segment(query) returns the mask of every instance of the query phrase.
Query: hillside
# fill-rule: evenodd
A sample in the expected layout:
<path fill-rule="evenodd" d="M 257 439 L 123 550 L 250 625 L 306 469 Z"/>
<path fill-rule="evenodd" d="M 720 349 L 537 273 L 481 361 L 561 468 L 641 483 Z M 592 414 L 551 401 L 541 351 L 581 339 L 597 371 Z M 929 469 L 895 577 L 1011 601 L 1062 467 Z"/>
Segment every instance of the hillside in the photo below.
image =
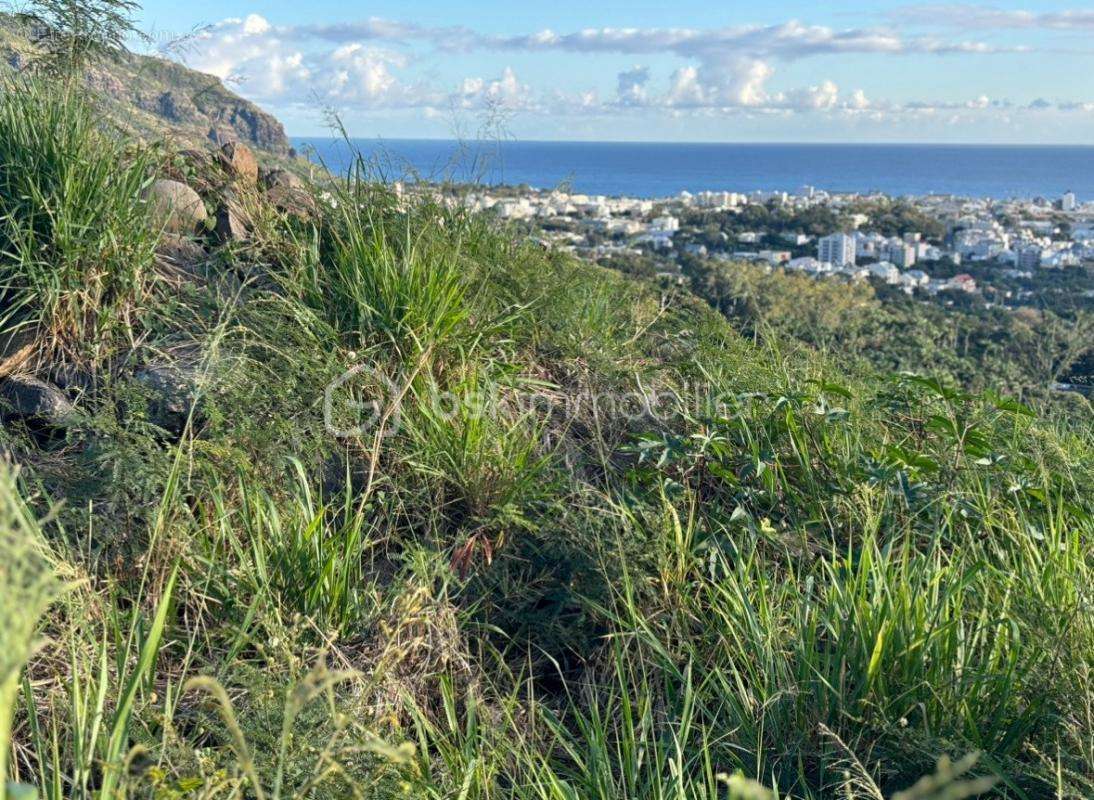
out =
<path fill-rule="evenodd" d="M 274 117 L 226 88 L 219 78 L 192 70 L 175 61 L 132 53 L 121 53 L 116 58 L 90 66 L 84 76 L 86 86 L 103 104 L 112 120 L 133 134 L 147 138 L 169 135 L 178 141 L 193 144 L 239 140 L 265 151 L 282 156 L 289 153 L 290 145 L 281 123 Z M 9 15 L 0 15 L 0 64 L 9 74 L 21 72 L 33 61 L 36 52 L 25 26 Z"/>
<path fill-rule="evenodd" d="M 973 392 L 932 374 L 872 372 L 849 352 L 814 350 L 789 337 L 742 336 L 726 316 L 684 287 L 628 277 L 545 248 L 455 204 L 397 194 L 357 173 L 311 187 L 239 145 L 175 152 L 106 134 L 95 103 L 48 82 L 26 81 L 0 95 L 0 409 L 0 779 L 7 771 L 12 797 L 609 799 L 722 798 L 1078 798 L 1094 796 L 1094 431 L 1084 417 L 1023 405 L 992 390 Z"/>

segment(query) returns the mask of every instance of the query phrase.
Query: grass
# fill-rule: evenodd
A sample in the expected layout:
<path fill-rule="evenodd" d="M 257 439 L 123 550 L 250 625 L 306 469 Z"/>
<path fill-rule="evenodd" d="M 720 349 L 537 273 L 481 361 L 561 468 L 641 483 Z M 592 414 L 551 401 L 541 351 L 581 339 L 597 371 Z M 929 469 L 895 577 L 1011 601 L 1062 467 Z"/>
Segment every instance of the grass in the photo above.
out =
<path fill-rule="evenodd" d="M 149 180 L 153 155 L 145 149 L 127 153 L 125 144 L 110 134 L 107 124 L 88 99 L 37 80 L 8 79 L 0 111 L 0 249 L 3 253 L 0 287 L 5 306 L 0 324 L 6 333 L 19 328 L 34 333 L 45 361 L 66 357 L 96 364 L 112 356 L 121 342 L 132 344 L 138 334 L 137 314 L 148 297 L 157 231 L 140 197 Z"/>
<path fill-rule="evenodd" d="M 0 723 L 9 779 L 46 797 L 160 797 L 711 798 L 1081 798 L 1094 794 L 1094 618 L 1091 614 L 1094 441 L 1088 424 L 932 377 L 864 373 L 852 354 L 810 352 L 759 336 L 743 339 L 724 317 L 686 289 L 633 280 L 523 243 L 507 231 L 431 200 L 400 200 L 358 173 L 315 189 L 315 216 L 277 214 L 256 191 L 240 199 L 256 209 L 251 240 L 214 250 L 219 268 L 157 292 L 139 187 L 154 173 L 152 155 L 102 136 L 80 99 L 38 87 L 0 97 L 7 240 L 0 264 L 16 316 L 55 332 L 49 358 L 77 352 L 105 378 L 79 398 L 84 423 L 48 438 L 13 421 L 0 441 L 20 470 L 0 472 L 3 668 Z M 210 376 L 182 432 L 171 435 L 147 421 L 133 364 L 180 347 L 204 355 Z M 214 166 L 194 166 L 207 193 L 225 182 Z M 67 171 L 65 152 L 113 171 Z M 330 385 L 339 391 L 334 431 L 323 410 Z M 93 261 L 95 281 L 75 281 Z"/>

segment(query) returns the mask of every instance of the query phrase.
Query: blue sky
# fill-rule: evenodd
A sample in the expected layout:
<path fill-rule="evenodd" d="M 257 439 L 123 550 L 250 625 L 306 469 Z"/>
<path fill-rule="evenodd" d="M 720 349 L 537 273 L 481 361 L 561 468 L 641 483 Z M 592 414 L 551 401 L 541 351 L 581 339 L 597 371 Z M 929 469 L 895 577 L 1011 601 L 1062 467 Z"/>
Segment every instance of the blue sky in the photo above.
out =
<path fill-rule="evenodd" d="M 293 135 L 325 134 L 330 110 L 337 113 L 353 136 L 386 138 L 472 136 L 484 127 L 499 127 L 517 138 L 688 141 L 849 141 L 1094 143 L 1094 2 L 998 2 L 991 5 L 890 2 L 823 4 L 782 0 L 757 3 L 670 2 L 521 2 L 496 0 L 345 3 L 326 0 L 269 3 L 240 0 L 146 0 L 140 20 L 164 54 L 221 77 L 236 90 L 279 115 Z"/>

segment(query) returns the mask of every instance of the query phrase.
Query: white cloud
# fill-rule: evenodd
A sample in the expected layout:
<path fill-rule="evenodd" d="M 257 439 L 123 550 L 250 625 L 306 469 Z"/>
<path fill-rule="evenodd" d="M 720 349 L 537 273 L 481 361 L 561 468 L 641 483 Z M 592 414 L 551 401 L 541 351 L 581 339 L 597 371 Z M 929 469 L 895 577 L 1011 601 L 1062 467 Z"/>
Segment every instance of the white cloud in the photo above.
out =
<path fill-rule="evenodd" d="M 617 75 L 617 95 L 620 105 L 629 105 L 640 106 L 645 104 L 647 100 L 647 91 L 646 87 L 650 79 L 649 67 L 637 65 Z"/>
<path fill-rule="evenodd" d="M 532 98 L 534 94 L 529 87 L 519 81 L 515 72 L 511 67 L 506 66 L 500 77 L 489 81 L 481 78 L 465 78 L 451 98 L 457 107 L 467 110 L 492 109 L 507 111 L 533 110 L 537 107 Z"/>
<path fill-rule="evenodd" d="M 408 65 L 408 57 L 398 51 L 351 42 L 329 49 L 303 49 L 302 43 L 291 39 L 291 32 L 277 28 L 260 15 L 252 14 L 244 18 L 227 19 L 201 32 L 187 59 L 190 66 L 231 82 L 244 94 L 262 101 L 283 101 L 352 104 L 364 107 L 423 107 L 437 100 L 439 95 L 418 85 L 407 85 L 395 73 Z"/>
<path fill-rule="evenodd" d="M 954 27 L 966 30 L 987 29 L 1045 29 L 1063 31 L 1094 31 L 1094 10 L 1068 10 L 1052 12 L 1041 12 L 1025 10 L 1008 10 L 972 4 L 918 4 L 902 7 L 889 15 L 898 21 L 930 27 Z"/>
<path fill-rule="evenodd" d="M 834 82 L 827 80 L 819 85 L 802 89 L 796 89 L 786 93 L 783 99 L 787 107 L 796 110 L 816 111 L 821 110 L 831 110 L 837 107 L 839 103 L 839 88 Z"/>
<path fill-rule="evenodd" d="M 242 28 L 242 34 L 249 36 L 259 36 L 268 33 L 272 28 L 269 22 L 264 18 L 256 14 L 251 14 L 243 21 Z"/>
<path fill-rule="evenodd" d="M 778 86 L 777 67 L 819 56 L 838 54 L 871 54 L 882 57 L 987 55 L 1024 50 L 1021 46 L 1002 47 L 972 40 L 909 35 L 904 28 L 868 27 L 837 29 L 792 20 L 778 25 L 717 28 L 592 28 L 565 33 L 546 30 L 509 37 L 490 36 L 464 27 L 434 28 L 378 18 L 326 26 L 277 26 L 258 13 L 222 21 L 199 33 L 189 60 L 192 66 L 236 83 L 241 92 L 262 102 L 296 105 L 316 102 L 354 109 L 414 109 L 433 114 L 440 108 L 505 110 L 533 114 L 623 114 L 656 113 L 681 115 L 752 114 L 856 115 L 878 119 L 939 114 L 1046 113 L 1050 111 L 1090 112 L 1089 104 L 1074 101 L 1015 104 L 982 96 L 965 101 L 898 102 L 869 98 L 860 88 L 848 94 L 822 73 L 803 86 Z M 599 55 L 647 55 L 676 60 L 678 64 L 657 74 L 644 64 L 598 77 L 608 97 L 600 98 L 593 75 L 586 86 L 533 87 L 522 82 L 508 65 L 495 77 L 433 77 L 418 61 L 448 58 L 454 50 L 505 53 L 567 52 L 596 62 Z M 980 27 L 1080 26 L 1094 23 L 1094 11 L 1045 14 L 978 9 Z M 903 8 L 902 20 L 933 13 L 939 26 L 960 6 Z"/>
<path fill-rule="evenodd" d="M 701 106 L 705 104 L 704 92 L 699 80 L 697 67 L 687 66 L 678 69 L 673 73 L 671 87 L 667 96 L 667 105 L 676 107 L 685 106 Z"/>
<path fill-rule="evenodd" d="M 398 54 L 367 47 L 359 43 L 340 46 L 331 53 L 326 65 L 328 78 L 327 92 L 334 99 L 345 101 L 357 101 L 370 104 L 386 100 L 399 85 L 390 68 L 406 67 L 406 59 Z"/>
<path fill-rule="evenodd" d="M 201 31 L 194 42 L 191 66 L 227 81 L 238 83 L 244 92 L 260 98 L 280 95 L 306 83 L 313 78 L 312 72 L 305 63 L 303 53 L 279 39 L 266 19 L 256 14 L 252 14 L 244 19 L 230 18 Z"/>

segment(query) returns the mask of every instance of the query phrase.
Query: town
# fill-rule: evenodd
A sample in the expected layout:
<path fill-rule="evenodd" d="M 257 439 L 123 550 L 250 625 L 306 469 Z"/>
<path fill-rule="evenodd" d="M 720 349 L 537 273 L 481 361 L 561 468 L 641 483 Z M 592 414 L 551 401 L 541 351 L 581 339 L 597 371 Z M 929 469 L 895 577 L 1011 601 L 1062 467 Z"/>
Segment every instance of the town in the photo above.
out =
<path fill-rule="evenodd" d="M 1043 301 L 1044 291 L 1069 293 L 1068 301 L 1094 300 L 1094 285 L 1086 281 L 1094 261 L 1094 202 L 1082 202 L 1070 191 L 1055 199 L 999 200 L 936 195 L 894 198 L 878 194 L 831 193 L 807 185 L 794 193 L 711 191 L 659 199 L 611 197 L 511 187 L 476 188 L 465 200 L 470 208 L 524 227 L 544 244 L 607 264 L 642 264 L 642 270 L 669 279 L 678 278 L 687 259 L 712 259 L 730 262 L 757 262 L 769 269 L 796 271 L 820 278 L 868 281 L 952 304 L 955 294 L 971 295 L 991 305 L 1018 306 Z M 1069 272 L 1069 280 L 1059 281 L 1062 272 Z"/>

